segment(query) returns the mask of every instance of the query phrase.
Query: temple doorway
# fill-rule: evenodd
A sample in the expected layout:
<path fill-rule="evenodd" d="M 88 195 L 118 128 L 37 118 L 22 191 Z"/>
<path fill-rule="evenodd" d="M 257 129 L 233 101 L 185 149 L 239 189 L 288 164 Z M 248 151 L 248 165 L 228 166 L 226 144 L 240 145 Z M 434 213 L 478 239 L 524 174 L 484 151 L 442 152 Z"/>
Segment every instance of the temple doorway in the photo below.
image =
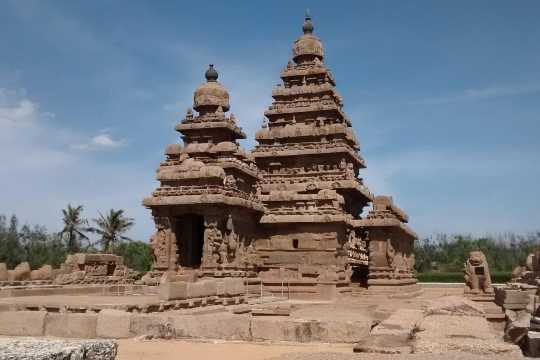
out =
<path fill-rule="evenodd" d="M 179 265 L 186 268 L 199 268 L 201 264 L 203 250 L 204 234 L 204 217 L 194 214 L 186 214 L 176 219 L 176 227 L 175 231 L 178 244 L 178 257 Z"/>
<path fill-rule="evenodd" d="M 369 271 L 369 269 L 367 265 L 363 265 L 359 266 L 354 266 L 353 268 L 353 272 L 351 278 L 351 283 L 356 284 L 360 287 L 364 287 L 367 288 L 367 283 Z"/>

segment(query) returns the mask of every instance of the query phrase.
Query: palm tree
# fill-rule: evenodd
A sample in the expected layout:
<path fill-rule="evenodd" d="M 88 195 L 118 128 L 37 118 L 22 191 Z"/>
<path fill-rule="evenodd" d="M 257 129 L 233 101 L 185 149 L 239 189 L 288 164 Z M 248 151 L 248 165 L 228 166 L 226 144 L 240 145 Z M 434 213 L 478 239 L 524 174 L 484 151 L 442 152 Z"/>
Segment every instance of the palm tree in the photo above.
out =
<path fill-rule="evenodd" d="M 88 238 L 84 232 L 89 231 L 88 225 L 88 221 L 80 216 L 83 210 L 83 206 L 72 207 L 69 203 L 66 209 L 62 209 L 64 226 L 60 234 L 63 238 L 67 237 L 67 248 L 69 253 L 73 253 L 80 250 L 80 240 L 83 239 L 88 240 Z"/>
<path fill-rule="evenodd" d="M 124 210 L 117 210 L 111 209 L 108 214 L 104 215 L 99 212 L 99 218 L 93 220 L 97 226 L 92 228 L 92 231 L 102 236 L 99 241 L 104 251 L 112 253 L 114 251 L 114 247 L 118 242 L 125 241 L 131 241 L 131 239 L 123 235 L 126 232 L 134 225 L 134 219 L 125 217 L 124 214 Z"/>

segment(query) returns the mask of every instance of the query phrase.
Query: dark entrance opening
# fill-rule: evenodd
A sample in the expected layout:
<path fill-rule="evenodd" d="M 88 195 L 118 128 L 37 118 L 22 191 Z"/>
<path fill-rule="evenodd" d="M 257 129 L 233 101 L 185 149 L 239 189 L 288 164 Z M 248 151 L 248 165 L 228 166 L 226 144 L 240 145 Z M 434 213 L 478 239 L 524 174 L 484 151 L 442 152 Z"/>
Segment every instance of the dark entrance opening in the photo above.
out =
<path fill-rule="evenodd" d="M 175 232 L 178 244 L 178 258 L 179 264 L 183 267 L 192 268 L 196 268 L 200 267 L 201 263 L 203 249 L 204 235 L 204 218 L 201 216 L 193 214 L 188 214 L 177 218 Z"/>
<path fill-rule="evenodd" d="M 357 286 L 362 287 L 366 287 L 367 289 L 367 282 L 368 278 L 369 270 L 368 266 L 364 265 L 360 265 L 362 266 L 354 266 L 353 268 L 353 272 L 351 278 L 351 285 L 353 284 L 357 284 Z"/>

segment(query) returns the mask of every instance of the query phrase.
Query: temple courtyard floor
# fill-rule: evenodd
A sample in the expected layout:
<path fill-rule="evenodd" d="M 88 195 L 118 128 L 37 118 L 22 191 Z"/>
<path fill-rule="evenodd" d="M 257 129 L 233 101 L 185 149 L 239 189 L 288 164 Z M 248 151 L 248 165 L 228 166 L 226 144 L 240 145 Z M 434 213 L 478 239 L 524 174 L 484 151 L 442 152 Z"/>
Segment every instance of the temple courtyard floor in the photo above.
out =
<path fill-rule="evenodd" d="M 504 318 L 489 318 L 480 314 L 482 306 L 497 307 L 492 303 L 483 305 L 464 300 L 462 286 L 425 284 L 421 295 L 414 297 L 373 294 L 361 288 L 353 288 L 352 294 L 333 301 L 290 300 L 283 298 L 251 295 L 247 303 L 225 305 L 212 303 L 202 307 L 163 309 L 157 296 L 148 291 L 94 291 L 83 294 L 73 291 L 71 295 L 27 293 L 22 296 L 0 296 L 0 336 L 27 336 L 43 338 L 113 338 L 119 345 L 118 359 L 203 359 L 218 358 L 222 360 L 263 359 L 301 360 L 338 359 L 515 359 L 523 357 L 518 347 L 503 341 Z"/>

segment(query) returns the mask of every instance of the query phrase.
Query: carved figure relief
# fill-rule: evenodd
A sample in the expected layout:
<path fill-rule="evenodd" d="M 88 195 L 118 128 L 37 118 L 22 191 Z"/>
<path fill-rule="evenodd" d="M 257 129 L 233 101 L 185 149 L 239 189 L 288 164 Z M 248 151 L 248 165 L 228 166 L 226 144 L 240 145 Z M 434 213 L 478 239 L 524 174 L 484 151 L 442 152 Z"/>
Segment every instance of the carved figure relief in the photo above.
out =
<path fill-rule="evenodd" d="M 155 219 L 157 230 L 150 240 L 154 262 L 154 269 L 169 269 L 172 265 L 177 263 L 176 238 L 170 227 L 169 219 L 164 217 L 160 217 Z"/>
<path fill-rule="evenodd" d="M 351 179 L 356 178 L 356 173 L 355 175 L 354 167 L 352 163 L 348 163 L 347 166 L 346 174 L 347 178 Z"/>
<path fill-rule="evenodd" d="M 231 215 L 229 213 L 226 225 L 226 238 L 227 254 L 226 259 L 227 257 L 228 262 L 233 262 L 236 256 L 236 252 L 239 244 L 238 237 L 234 229 L 234 223 Z"/>
<path fill-rule="evenodd" d="M 216 266 L 220 264 L 228 264 L 228 234 L 224 235 L 220 229 L 219 229 L 217 217 L 211 216 L 207 216 L 205 219 L 205 224 L 203 252 L 203 257 L 205 265 L 210 266 Z"/>
<path fill-rule="evenodd" d="M 394 261 L 396 253 L 390 238 L 388 238 L 386 242 L 386 258 L 388 266 L 392 268 L 395 268 L 395 264 Z"/>
<path fill-rule="evenodd" d="M 227 175 L 224 180 L 224 186 L 228 188 L 236 188 L 237 186 L 237 182 L 236 178 L 232 175 Z"/>

